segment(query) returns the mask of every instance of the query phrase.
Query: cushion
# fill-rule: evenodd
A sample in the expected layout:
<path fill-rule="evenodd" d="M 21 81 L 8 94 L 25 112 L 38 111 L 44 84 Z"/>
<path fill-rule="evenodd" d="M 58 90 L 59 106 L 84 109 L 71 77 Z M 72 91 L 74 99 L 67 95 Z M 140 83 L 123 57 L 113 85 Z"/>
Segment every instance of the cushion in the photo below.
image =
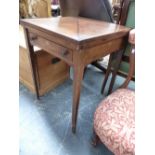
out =
<path fill-rule="evenodd" d="M 96 133 L 102 142 L 116 155 L 134 155 L 135 145 L 135 99 L 135 95 L 134 91 L 127 89 L 119 89 L 113 93 L 101 102 L 95 112 L 94 117 L 94 129 Z"/>

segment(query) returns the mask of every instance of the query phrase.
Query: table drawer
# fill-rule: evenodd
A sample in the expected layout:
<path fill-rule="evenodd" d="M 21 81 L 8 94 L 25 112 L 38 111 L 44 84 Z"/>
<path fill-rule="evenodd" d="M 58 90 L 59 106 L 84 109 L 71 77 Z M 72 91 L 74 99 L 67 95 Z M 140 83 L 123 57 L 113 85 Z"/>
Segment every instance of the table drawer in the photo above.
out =
<path fill-rule="evenodd" d="M 58 57 L 66 61 L 67 62 L 72 63 L 73 55 L 72 51 L 67 49 L 67 48 L 64 47 L 55 43 L 40 36 L 30 32 L 29 35 L 30 33 L 30 40 L 31 44 L 39 47 L 43 49 L 49 53 Z"/>

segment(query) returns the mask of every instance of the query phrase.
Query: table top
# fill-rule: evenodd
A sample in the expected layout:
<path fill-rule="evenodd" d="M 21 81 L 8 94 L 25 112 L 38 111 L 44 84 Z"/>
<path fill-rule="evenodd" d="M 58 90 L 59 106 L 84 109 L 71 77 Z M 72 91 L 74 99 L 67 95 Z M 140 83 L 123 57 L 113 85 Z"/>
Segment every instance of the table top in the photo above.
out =
<path fill-rule="evenodd" d="M 40 18 L 30 19 L 22 19 L 20 20 L 20 24 L 26 27 L 29 27 L 37 29 L 45 32 L 49 34 L 56 34 L 67 39 L 78 42 L 86 41 L 99 38 L 105 39 L 108 37 L 113 37 L 113 39 L 117 38 L 117 37 L 122 35 L 123 36 L 127 34 L 129 32 L 130 28 L 112 23 L 101 21 L 91 19 L 80 17 L 63 17 L 59 16 L 61 17 Z"/>

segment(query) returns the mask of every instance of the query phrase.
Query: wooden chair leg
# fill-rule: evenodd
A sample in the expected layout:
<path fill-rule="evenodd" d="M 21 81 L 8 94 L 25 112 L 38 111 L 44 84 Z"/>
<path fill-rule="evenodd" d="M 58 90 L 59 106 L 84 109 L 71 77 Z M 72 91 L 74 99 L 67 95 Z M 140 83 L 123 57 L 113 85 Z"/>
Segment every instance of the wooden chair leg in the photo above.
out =
<path fill-rule="evenodd" d="M 128 76 L 124 83 L 119 87 L 121 88 L 126 88 L 131 80 L 134 74 L 135 68 L 135 50 L 134 45 L 131 50 L 130 57 L 130 59 L 129 64 L 130 64 Z"/>
<path fill-rule="evenodd" d="M 101 90 L 101 94 L 103 94 L 105 89 L 106 84 L 110 73 L 111 72 L 112 62 L 115 56 L 115 54 L 113 53 L 111 54 L 110 55 L 110 56 L 107 68 L 104 79 Z"/>
<path fill-rule="evenodd" d="M 124 51 L 122 50 L 117 53 L 116 62 L 117 62 L 114 66 L 113 68 L 112 77 L 109 88 L 107 96 L 108 95 L 112 92 L 112 91 L 115 81 L 117 74 L 118 71 L 121 63 L 122 58 Z"/>
<path fill-rule="evenodd" d="M 92 144 L 95 148 L 96 146 L 100 140 L 96 133 L 95 132 L 94 130 L 93 135 Z"/>
<path fill-rule="evenodd" d="M 107 95 L 108 95 L 112 92 L 115 81 L 117 73 L 118 72 L 114 72 L 113 74 L 112 72 L 112 77 L 108 91 Z"/>
<path fill-rule="evenodd" d="M 110 73 L 111 72 L 111 68 L 109 67 L 108 67 L 106 72 L 102 86 L 101 90 L 101 94 L 103 94 L 105 89 L 106 84 Z"/>
<path fill-rule="evenodd" d="M 119 87 L 122 88 L 127 88 L 128 85 L 132 78 L 133 77 L 128 77 L 124 83 Z"/>
<path fill-rule="evenodd" d="M 106 68 L 104 68 L 101 64 L 100 65 L 98 61 L 95 61 L 91 63 L 91 64 L 105 73 L 106 73 Z"/>

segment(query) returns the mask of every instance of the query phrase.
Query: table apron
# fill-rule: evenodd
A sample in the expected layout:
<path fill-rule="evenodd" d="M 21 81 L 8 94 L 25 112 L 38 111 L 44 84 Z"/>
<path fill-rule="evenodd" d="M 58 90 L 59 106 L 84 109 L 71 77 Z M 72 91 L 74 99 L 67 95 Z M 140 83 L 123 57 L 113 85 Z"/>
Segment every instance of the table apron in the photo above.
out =
<path fill-rule="evenodd" d="M 70 65 L 74 64 L 73 63 L 73 51 L 62 46 L 55 43 L 51 41 L 46 39 L 46 38 L 41 37 L 38 35 L 31 33 L 29 33 L 29 36 L 31 45 L 36 46 L 37 46 L 42 49 L 46 51 L 46 52 L 55 56 L 63 60 Z"/>
<path fill-rule="evenodd" d="M 121 50 L 124 48 L 125 40 L 124 38 L 117 38 L 119 39 L 115 39 L 107 42 L 103 44 L 101 44 L 97 46 L 92 47 L 84 50 L 85 51 L 81 51 L 81 55 L 82 63 L 85 65 L 87 65 L 96 60 L 114 52 L 118 52 L 116 51 Z M 73 58 L 74 60 L 74 57 Z"/>

